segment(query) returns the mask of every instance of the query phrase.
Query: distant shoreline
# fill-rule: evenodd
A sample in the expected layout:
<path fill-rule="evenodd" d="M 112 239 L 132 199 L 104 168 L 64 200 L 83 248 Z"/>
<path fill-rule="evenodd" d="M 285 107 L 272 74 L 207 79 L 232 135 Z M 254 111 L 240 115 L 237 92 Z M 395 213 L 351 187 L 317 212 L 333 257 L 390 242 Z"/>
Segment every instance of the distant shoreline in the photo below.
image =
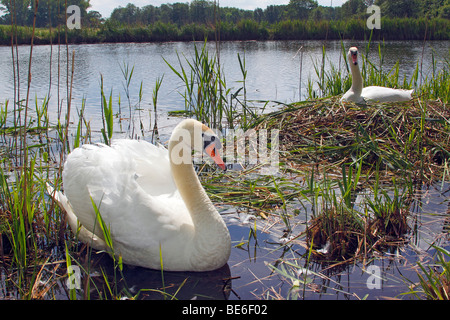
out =
<path fill-rule="evenodd" d="M 250 19 L 241 21 L 237 24 L 221 23 L 220 28 L 220 41 L 282 40 L 362 40 L 371 38 L 375 40 L 450 40 L 450 20 L 444 19 L 416 19 L 408 18 L 396 19 L 386 18 L 382 20 L 381 29 L 368 30 L 364 19 L 335 20 L 320 20 L 316 21 L 306 20 L 288 20 L 272 24 L 260 23 Z M 175 24 L 158 22 L 150 25 L 127 25 L 107 22 L 96 28 L 86 28 L 67 30 L 67 39 L 69 44 L 124 43 L 143 43 L 204 41 L 204 39 L 215 40 L 217 36 L 215 26 L 211 25 L 191 24 L 179 26 Z M 65 43 L 66 29 L 63 25 L 58 35 L 58 28 L 35 28 L 34 45 Z M 32 28 L 27 26 L 17 26 L 17 40 L 13 44 L 31 44 Z M 5 25 L 0 25 L 0 45 L 11 46 L 11 26 Z"/>

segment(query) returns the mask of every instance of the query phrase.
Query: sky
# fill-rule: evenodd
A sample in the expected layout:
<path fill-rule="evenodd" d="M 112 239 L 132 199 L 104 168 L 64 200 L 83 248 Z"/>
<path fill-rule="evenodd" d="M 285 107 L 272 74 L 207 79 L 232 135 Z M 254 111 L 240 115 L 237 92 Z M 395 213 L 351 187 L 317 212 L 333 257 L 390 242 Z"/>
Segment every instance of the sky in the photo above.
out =
<path fill-rule="evenodd" d="M 146 5 L 150 5 L 159 6 L 166 3 L 184 2 L 188 2 L 188 0 L 90 0 L 91 8 L 88 10 L 94 10 L 99 12 L 105 18 L 109 17 L 113 9 L 120 6 L 125 7 L 128 3 L 132 3 L 138 7 L 142 7 Z M 257 8 L 261 8 L 265 9 L 268 5 L 279 5 L 288 4 L 290 0 L 219 0 L 220 6 L 225 7 L 233 7 L 252 10 Z M 319 5 L 326 6 L 334 5 L 332 6 L 340 6 L 347 0 L 318 0 Z"/>

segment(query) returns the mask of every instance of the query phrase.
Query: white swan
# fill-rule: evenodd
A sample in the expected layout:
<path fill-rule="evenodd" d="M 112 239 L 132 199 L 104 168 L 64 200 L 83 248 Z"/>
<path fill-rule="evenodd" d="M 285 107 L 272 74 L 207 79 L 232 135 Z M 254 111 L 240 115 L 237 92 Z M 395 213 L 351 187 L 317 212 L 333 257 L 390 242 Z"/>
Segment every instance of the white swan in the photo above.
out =
<path fill-rule="evenodd" d="M 171 137 L 168 150 L 161 146 L 156 146 L 145 141 L 127 140 L 116 140 L 111 147 L 102 144 L 94 145 L 84 145 L 70 153 L 64 165 L 63 178 L 64 195 L 49 188 L 50 192 L 67 213 L 70 226 L 74 232 L 78 231 L 79 239 L 99 250 L 107 249 L 101 228 L 92 205 L 91 198 L 99 209 L 101 217 L 110 230 L 115 255 L 121 255 L 124 263 L 155 269 L 161 269 L 160 252 L 163 260 L 163 269 L 169 271 L 206 271 L 218 269 L 227 263 L 231 248 L 230 236 L 226 225 L 204 190 L 192 165 L 192 149 L 206 151 L 221 168 L 226 168 L 218 153 L 222 146 L 219 140 L 212 130 L 195 120 L 189 119 L 181 122 L 174 130 Z"/>
<path fill-rule="evenodd" d="M 376 86 L 363 87 L 363 81 L 358 64 L 358 49 L 355 47 L 351 47 L 348 52 L 348 59 L 349 59 L 352 76 L 352 87 L 345 93 L 341 99 L 341 101 L 351 101 L 356 103 L 377 102 L 398 102 L 411 100 L 414 90 L 408 90 L 398 89 Z"/>

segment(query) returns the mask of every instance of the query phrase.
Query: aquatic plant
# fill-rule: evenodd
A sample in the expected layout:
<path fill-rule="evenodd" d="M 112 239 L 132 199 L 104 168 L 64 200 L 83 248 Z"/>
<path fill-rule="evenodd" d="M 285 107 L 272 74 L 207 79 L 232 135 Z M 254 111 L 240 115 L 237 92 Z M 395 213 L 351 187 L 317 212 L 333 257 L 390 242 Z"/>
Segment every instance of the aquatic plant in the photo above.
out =
<path fill-rule="evenodd" d="M 250 119 L 255 118 L 256 114 L 248 107 L 246 99 L 245 81 L 247 74 L 245 68 L 245 60 L 238 55 L 238 59 L 243 76 L 242 87 L 238 89 L 233 93 L 231 88 L 228 88 L 217 54 L 211 55 L 208 50 L 206 40 L 200 50 L 195 44 L 194 49 L 194 55 L 191 62 L 186 56 L 183 61 L 178 53 L 178 69 L 164 59 L 167 64 L 183 83 L 184 92 L 180 92 L 185 101 L 185 113 L 195 116 L 196 119 L 206 124 L 212 128 L 221 129 L 225 123 L 232 129 L 238 120 L 241 126 L 245 128 Z M 242 89 L 244 92 L 244 97 L 242 101 L 238 98 Z M 184 67 L 187 63 L 188 68 Z"/>
<path fill-rule="evenodd" d="M 420 299 L 435 300 L 450 300 L 450 252 L 444 248 L 439 246 L 433 245 L 433 247 L 436 251 L 436 255 L 433 262 L 426 267 L 422 262 L 417 262 L 417 264 L 420 269 L 418 272 L 419 282 L 410 284 L 410 291 L 404 293 L 404 295 L 412 295 Z"/>

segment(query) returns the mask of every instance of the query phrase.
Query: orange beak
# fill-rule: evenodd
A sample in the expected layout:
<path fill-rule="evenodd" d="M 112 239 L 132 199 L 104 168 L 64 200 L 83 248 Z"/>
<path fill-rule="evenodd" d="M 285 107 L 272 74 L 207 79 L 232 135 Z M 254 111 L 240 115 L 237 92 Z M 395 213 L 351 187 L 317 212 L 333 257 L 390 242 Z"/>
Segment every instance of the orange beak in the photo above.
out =
<path fill-rule="evenodd" d="M 222 170 L 226 170 L 226 166 L 215 146 L 213 143 L 210 143 L 205 149 L 206 152 L 214 161 Z"/>

